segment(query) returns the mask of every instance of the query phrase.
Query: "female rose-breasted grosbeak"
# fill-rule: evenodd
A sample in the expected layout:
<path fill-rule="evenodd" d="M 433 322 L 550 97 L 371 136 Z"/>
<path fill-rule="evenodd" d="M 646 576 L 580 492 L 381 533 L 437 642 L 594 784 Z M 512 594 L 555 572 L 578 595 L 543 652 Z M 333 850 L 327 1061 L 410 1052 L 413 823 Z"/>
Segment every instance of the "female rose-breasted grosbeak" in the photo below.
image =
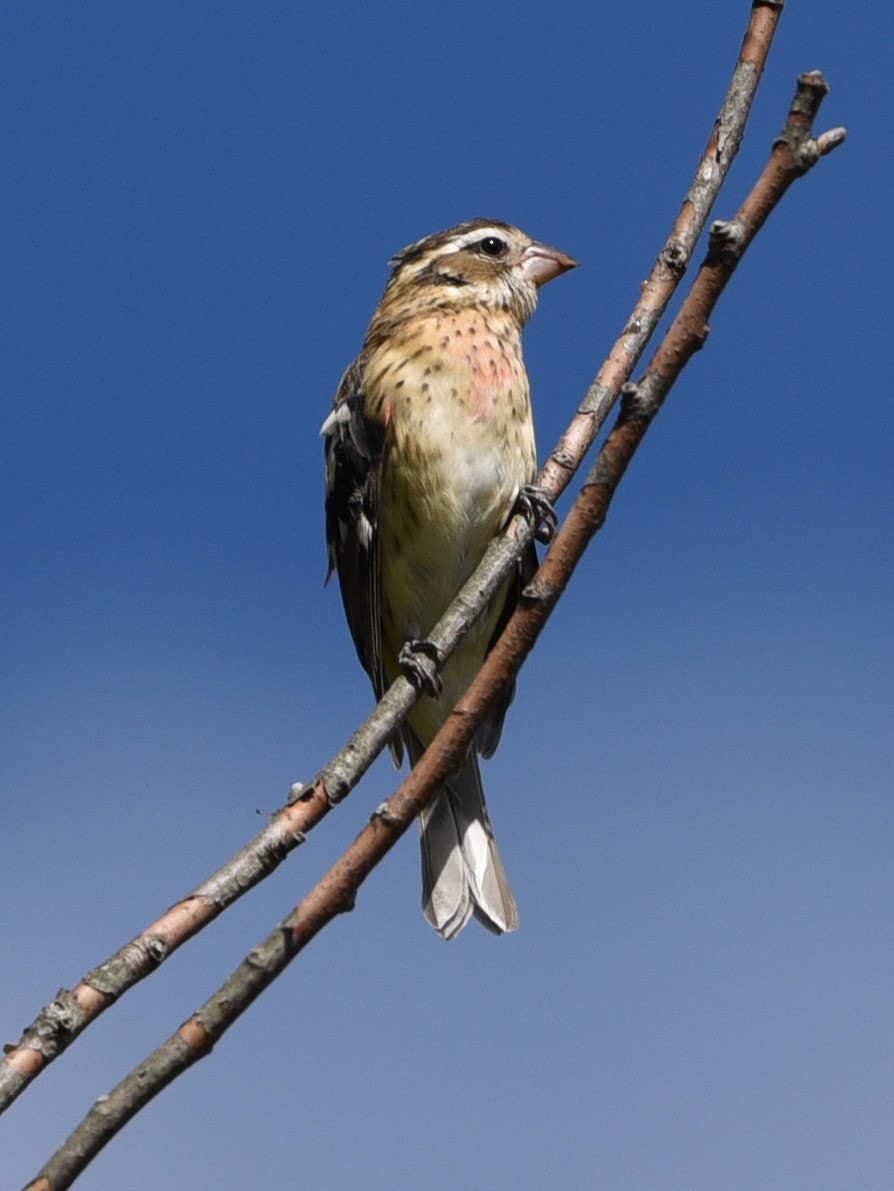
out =
<path fill-rule="evenodd" d="M 344 607 L 357 652 L 379 698 L 409 662 L 478 563 L 536 473 L 536 452 L 528 381 L 522 356 L 521 331 L 536 307 L 539 287 L 577 264 L 569 255 L 536 242 L 508 223 L 475 219 L 412 244 L 392 259 L 392 274 L 368 329 L 361 353 L 347 370 L 322 430 L 326 448 L 326 517 L 330 573 L 338 571 Z M 426 918 L 445 939 L 455 937 L 473 914 L 494 933 L 515 930 L 519 917 L 490 826 L 476 755 L 491 756 L 498 742 L 511 690 L 477 734 L 474 748 L 422 813 L 423 905 Z M 415 764 L 479 669 L 494 637 L 513 610 L 523 578 L 537 565 L 533 545 L 526 560 L 443 668 L 441 698 L 426 695 L 415 705 L 391 751 L 399 765 L 404 745 Z"/>

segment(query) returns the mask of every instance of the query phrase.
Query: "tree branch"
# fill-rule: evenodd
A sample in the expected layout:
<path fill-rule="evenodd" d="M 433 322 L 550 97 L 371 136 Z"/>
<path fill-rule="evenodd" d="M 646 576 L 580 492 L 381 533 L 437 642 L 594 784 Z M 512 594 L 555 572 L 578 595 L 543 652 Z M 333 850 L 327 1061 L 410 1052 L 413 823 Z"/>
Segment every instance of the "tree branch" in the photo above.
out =
<path fill-rule="evenodd" d="M 487 709 L 517 673 L 564 590 L 585 548 L 603 523 L 617 485 L 681 369 L 706 338 L 708 317 L 747 247 L 793 180 L 844 139 L 844 130 L 835 130 L 814 141 L 809 137 L 812 121 L 827 87 L 819 74 L 800 77 L 797 93 L 781 136 L 775 142 L 768 165 L 733 221 L 714 223 L 708 254 L 681 309 L 638 385 L 626 385 L 621 411 L 563 525 L 523 599 L 480 672 L 416 767 L 390 798 L 379 807 L 353 844 L 293 911 L 183 1026 L 95 1106 L 29 1187 L 64 1189 L 136 1112 L 191 1064 L 209 1053 L 215 1042 L 322 928 L 341 912 L 351 908 L 362 881 L 408 828 L 433 793 L 463 757 Z"/>
<path fill-rule="evenodd" d="M 175 951 L 275 869 L 338 802 L 355 787 L 420 696 L 407 680 L 399 677 L 344 748 L 333 757 L 309 786 L 294 785 L 288 802 L 255 837 L 204 882 L 107 959 L 89 971 L 72 990 L 62 989 L 0 1061 L 0 1113 L 117 998 L 150 974 Z M 682 207 L 613 349 L 589 388 L 573 420 L 547 460 L 538 482 L 553 503 L 568 485 L 601 430 L 685 272 L 719 190 L 737 152 L 783 5 L 756 0 L 727 92 Z M 478 568 L 430 634 L 443 665 L 515 567 L 534 531 L 521 515 L 492 544 Z"/>

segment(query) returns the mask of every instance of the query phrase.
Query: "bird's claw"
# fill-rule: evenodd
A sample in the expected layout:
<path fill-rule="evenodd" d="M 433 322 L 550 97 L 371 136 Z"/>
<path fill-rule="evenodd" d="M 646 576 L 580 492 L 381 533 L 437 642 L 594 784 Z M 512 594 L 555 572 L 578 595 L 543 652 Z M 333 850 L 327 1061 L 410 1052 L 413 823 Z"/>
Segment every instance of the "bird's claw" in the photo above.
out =
<path fill-rule="evenodd" d="M 558 523 L 558 517 L 554 507 L 542 487 L 529 483 L 520 490 L 517 500 L 517 511 L 524 515 L 529 522 L 533 526 L 536 540 L 544 544 L 551 542 L 555 535 Z"/>
<path fill-rule="evenodd" d="M 439 648 L 433 641 L 410 639 L 405 643 L 397 659 L 408 680 L 418 689 L 434 698 L 439 698 L 444 687 L 436 669 L 442 660 Z"/>

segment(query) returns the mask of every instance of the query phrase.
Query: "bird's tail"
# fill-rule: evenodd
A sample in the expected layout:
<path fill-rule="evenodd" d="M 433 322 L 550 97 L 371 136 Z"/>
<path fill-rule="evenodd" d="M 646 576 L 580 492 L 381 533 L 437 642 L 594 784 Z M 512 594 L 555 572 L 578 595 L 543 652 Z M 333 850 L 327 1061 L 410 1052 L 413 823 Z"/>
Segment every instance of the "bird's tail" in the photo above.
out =
<path fill-rule="evenodd" d="M 471 752 L 459 770 L 448 779 L 420 815 L 423 889 L 422 901 L 425 918 L 446 940 L 456 937 L 473 914 L 487 929 L 496 934 L 515 930 L 518 925 L 518 912 L 495 841 L 488 813 L 476 754 Z M 411 763 L 415 764 L 424 750 L 417 738 L 408 732 L 408 743 Z"/>

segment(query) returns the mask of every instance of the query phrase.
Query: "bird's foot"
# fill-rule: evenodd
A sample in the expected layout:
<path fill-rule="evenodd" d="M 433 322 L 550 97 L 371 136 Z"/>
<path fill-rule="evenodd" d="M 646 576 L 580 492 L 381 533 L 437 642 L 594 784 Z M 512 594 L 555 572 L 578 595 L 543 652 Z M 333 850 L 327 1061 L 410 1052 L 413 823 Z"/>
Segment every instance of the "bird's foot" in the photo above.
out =
<path fill-rule="evenodd" d="M 439 698 L 444 688 L 437 669 L 442 660 L 440 651 L 434 641 L 411 639 L 405 643 L 397 659 L 407 678 L 417 689 L 434 698 Z"/>
<path fill-rule="evenodd" d="M 525 516 L 534 529 L 536 540 L 547 545 L 554 538 L 558 523 L 558 518 L 554 507 L 542 487 L 529 483 L 520 490 L 516 503 L 516 510 Z"/>

